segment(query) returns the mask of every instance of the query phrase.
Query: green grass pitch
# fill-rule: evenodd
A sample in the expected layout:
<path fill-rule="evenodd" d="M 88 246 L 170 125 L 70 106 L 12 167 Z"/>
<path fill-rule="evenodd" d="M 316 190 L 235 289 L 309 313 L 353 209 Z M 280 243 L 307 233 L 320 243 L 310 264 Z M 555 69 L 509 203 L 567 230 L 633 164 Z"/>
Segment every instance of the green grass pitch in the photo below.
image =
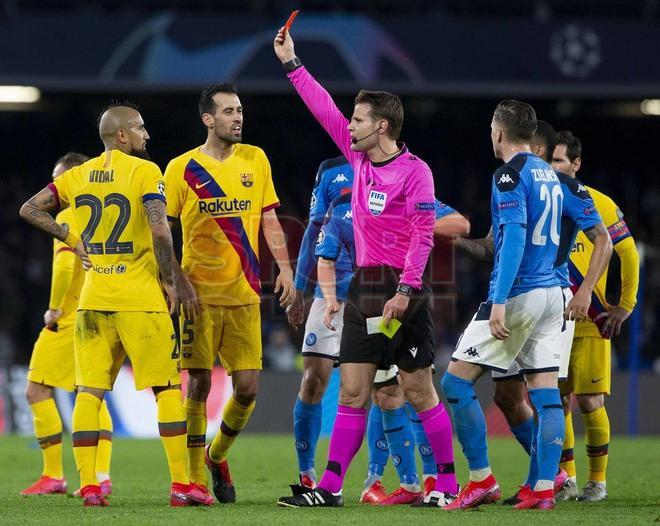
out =
<path fill-rule="evenodd" d="M 245 434 L 238 438 L 230 454 L 230 463 L 237 490 L 237 504 L 204 508 L 171 509 L 168 505 L 169 477 L 167 473 L 164 453 L 158 441 L 118 439 L 114 442 L 112 477 L 115 491 L 108 509 L 84 509 L 78 499 L 62 496 L 22 498 L 17 493 L 37 478 L 40 468 L 40 452 L 32 439 L 20 437 L 1 437 L 0 445 L 0 524 L 100 524 L 104 525 L 229 524 L 259 525 L 374 524 L 406 525 L 431 521 L 435 524 L 483 524 L 505 526 L 547 524 L 557 525 L 616 524 L 647 524 L 660 522 L 660 438 L 614 438 L 610 446 L 609 501 L 601 503 L 561 503 L 551 512 L 529 511 L 522 512 L 497 504 L 466 512 L 453 512 L 405 507 L 378 508 L 357 504 L 366 468 L 366 449 L 364 445 L 352 465 L 344 489 L 346 505 L 343 509 L 299 509 L 279 508 L 274 504 L 279 496 L 289 494 L 288 484 L 294 481 L 296 468 L 293 440 L 290 436 Z M 492 439 L 490 443 L 490 456 L 494 471 L 503 488 L 503 497 L 512 494 L 526 469 L 526 456 L 512 439 Z M 77 488 L 78 481 L 73 462 L 69 437 L 65 441 L 65 471 L 70 491 Z M 583 442 L 576 445 L 579 484 L 584 482 L 586 466 Z M 464 482 L 467 474 L 465 462 L 456 445 L 459 481 Z M 389 465 L 386 470 L 385 484 L 388 489 L 396 488 L 394 469 Z M 322 440 L 317 451 L 317 465 L 324 465 L 327 440 Z"/>

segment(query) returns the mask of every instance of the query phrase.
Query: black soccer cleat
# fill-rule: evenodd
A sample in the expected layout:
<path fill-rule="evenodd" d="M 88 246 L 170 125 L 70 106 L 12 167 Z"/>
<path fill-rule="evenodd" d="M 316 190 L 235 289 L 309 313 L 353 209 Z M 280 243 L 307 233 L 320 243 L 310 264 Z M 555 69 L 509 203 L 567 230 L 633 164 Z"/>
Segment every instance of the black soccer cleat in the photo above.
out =
<path fill-rule="evenodd" d="M 205 459 L 206 464 L 212 475 L 212 486 L 213 492 L 219 503 L 234 503 L 236 500 L 235 488 L 230 474 L 227 461 L 215 462 L 209 457 L 209 449 L 207 446 Z"/>
<path fill-rule="evenodd" d="M 278 500 L 277 505 L 283 507 L 343 507 L 344 503 L 342 495 L 335 495 L 321 488 L 315 488 L 292 496 L 282 497 Z"/>

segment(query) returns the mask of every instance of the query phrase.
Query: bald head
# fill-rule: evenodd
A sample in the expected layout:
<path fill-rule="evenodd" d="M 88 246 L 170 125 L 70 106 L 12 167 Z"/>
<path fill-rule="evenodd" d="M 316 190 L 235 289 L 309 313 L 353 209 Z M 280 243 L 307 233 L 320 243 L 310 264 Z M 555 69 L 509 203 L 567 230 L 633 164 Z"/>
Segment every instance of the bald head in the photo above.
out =
<path fill-rule="evenodd" d="M 106 149 L 119 149 L 130 155 L 147 158 L 146 143 L 149 138 L 141 114 L 135 109 L 129 106 L 117 105 L 109 108 L 102 113 L 99 119 L 98 128 L 100 137 Z"/>

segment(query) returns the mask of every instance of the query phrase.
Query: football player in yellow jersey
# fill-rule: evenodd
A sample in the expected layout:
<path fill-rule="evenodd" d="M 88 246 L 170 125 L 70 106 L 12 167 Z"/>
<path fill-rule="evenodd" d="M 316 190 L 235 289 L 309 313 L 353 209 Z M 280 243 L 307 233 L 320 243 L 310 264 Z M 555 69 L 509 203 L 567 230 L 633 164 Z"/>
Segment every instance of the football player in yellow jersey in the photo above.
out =
<path fill-rule="evenodd" d="M 69 247 L 59 240 L 54 240 L 51 291 L 48 311 L 44 314 L 44 326 L 34 346 L 29 367 L 25 395 L 32 409 L 35 434 L 42 451 L 43 469 L 41 476 L 34 484 L 20 492 L 22 496 L 66 493 L 67 485 L 63 475 L 62 452 L 62 421 L 53 397 L 54 387 L 70 391 L 74 391 L 74 356 L 73 345 L 75 316 L 84 274 L 80 261 Z M 100 425 L 99 448 L 96 465 L 96 471 L 103 493 L 107 495 L 112 491 L 109 473 L 111 453 L 112 421 L 106 403 L 102 402 L 99 414 Z M 90 158 L 80 153 L 69 152 L 56 162 L 52 176 L 53 180 L 68 169 L 83 163 Z M 73 217 L 69 208 L 57 214 L 56 222 L 72 225 Z"/>
<path fill-rule="evenodd" d="M 234 87 L 227 84 L 211 85 L 201 93 L 198 111 L 208 134 L 204 144 L 173 159 L 165 170 L 168 219 L 173 222 L 180 217 L 183 231 L 182 269 L 175 265 L 175 271 L 188 285 L 182 293 L 183 318 L 181 324 L 182 367 L 189 372 L 188 392 L 185 404 L 188 428 L 188 457 L 191 479 L 200 487 L 206 487 L 205 461 L 212 474 L 214 492 L 219 502 L 235 502 L 235 491 L 226 459 L 228 449 L 247 423 L 255 405 L 262 362 L 258 244 L 259 228 L 263 226 L 264 237 L 280 271 L 275 283 L 275 292 L 282 291 L 279 303 L 286 308 L 294 298 L 293 274 L 282 229 L 274 209 L 279 206 L 267 157 L 260 148 L 242 143 L 243 109 Z M 205 455 L 206 420 L 206 402 L 211 386 L 211 373 L 216 354 L 232 380 L 233 394 L 224 409 L 220 429 Z"/>
<path fill-rule="evenodd" d="M 610 395 L 611 373 L 611 337 L 619 334 L 621 325 L 629 316 L 635 306 L 639 281 L 639 258 L 634 241 L 623 218 L 623 214 L 611 198 L 587 186 L 597 210 L 608 229 L 614 248 L 620 259 L 622 289 L 618 305 L 608 305 L 606 298 L 607 269 L 602 275 L 593 290 L 588 320 L 576 322 L 567 382 L 560 384 L 566 416 L 566 430 L 561 466 L 572 479 L 557 496 L 558 500 L 576 499 L 587 501 L 599 501 L 607 498 L 606 479 L 610 425 L 604 403 L 605 395 Z M 585 424 L 588 467 L 587 483 L 578 496 L 575 463 L 573 455 L 574 439 L 571 411 L 571 396 L 573 392 Z M 557 133 L 557 145 L 554 152 L 552 165 L 554 169 L 574 177 L 581 166 L 581 141 L 568 130 Z M 583 233 L 579 232 L 570 257 L 569 270 L 572 288 L 578 288 L 583 281 L 593 248 L 592 244 Z"/>
<path fill-rule="evenodd" d="M 175 506 L 210 504 L 206 496 L 190 483 L 186 463 L 186 424 L 180 388 L 179 354 L 164 292 L 174 314 L 178 306 L 177 284 L 171 267 L 174 256 L 171 234 L 166 218 L 164 181 L 160 169 L 153 163 L 146 160 L 146 143 L 149 137 L 140 114 L 134 107 L 123 104 L 111 106 L 101 114 L 98 127 L 105 149 L 101 155 L 65 172 L 23 205 L 19 214 L 27 221 L 66 244 L 80 256 L 87 271 L 79 300 L 74 334 L 75 380 L 78 390 L 73 413 L 72 434 L 74 455 L 81 480 L 81 494 L 84 506 L 107 506 L 96 476 L 95 467 L 99 437 L 99 411 L 105 392 L 111 389 L 126 355 L 130 358 L 133 367 L 136 389 L 152 388 L 157 400 L 159 432 L 166 452 L 171 478 L 170 505 Z M 67 207 L 71 208 L 79 238 L 67 225 L 58 224 L 47 212 Z"/>

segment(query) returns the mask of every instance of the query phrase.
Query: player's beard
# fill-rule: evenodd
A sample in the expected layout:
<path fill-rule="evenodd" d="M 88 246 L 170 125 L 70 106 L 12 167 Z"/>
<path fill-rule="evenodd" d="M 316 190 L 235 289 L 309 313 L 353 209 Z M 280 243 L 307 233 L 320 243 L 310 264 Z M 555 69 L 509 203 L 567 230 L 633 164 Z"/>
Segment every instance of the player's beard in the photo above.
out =
<path fill-rule="evenodd" d="M 144 148 L 138 149 L 134 149 L 131 155 L 146 160 L 150 160 L 150 155 L 146 148 L 142 147 Z"/>
<path fill-rule="evenodd" d="M 217 126 L 214 130 L 215 135 L 217 139 L 228 144 L 236 144 L 242 142 L 242 133 L 235 135 L 231 133 L 226 134 L 219 132 Z"/>

